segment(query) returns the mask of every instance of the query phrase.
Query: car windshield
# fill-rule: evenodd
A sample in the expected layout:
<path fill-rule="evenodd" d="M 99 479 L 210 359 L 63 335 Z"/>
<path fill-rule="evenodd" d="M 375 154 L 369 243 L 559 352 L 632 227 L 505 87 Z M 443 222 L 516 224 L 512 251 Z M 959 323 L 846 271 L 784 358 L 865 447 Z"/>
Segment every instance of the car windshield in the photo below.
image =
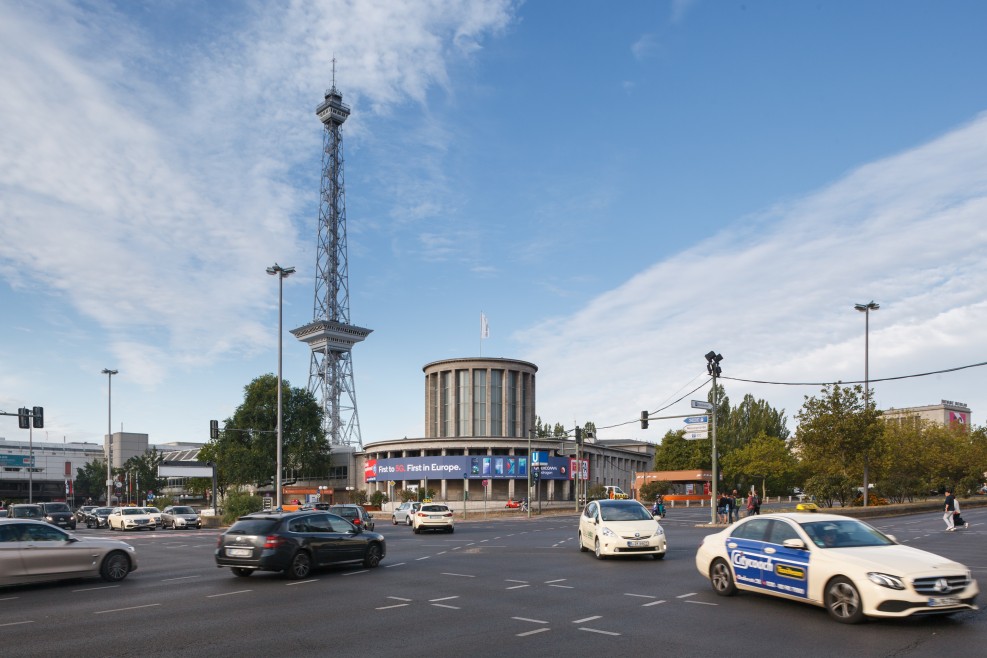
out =
<path fill-rule="evenodd" d="M 141 508 L 123 508 L 122 513 L 124 515 L 142 515 L 146 512 Z"/>
<path fill-rule="evenodd" d="M 176 514 L 195 514 L 194 510 L 190 507 L 176 507 L 171 510 L 171 513 Z"/>
<path fill-rule="evenodd" d="M 50 513 L 53 512 L 62 512 L 71 513 L 71 511 L 67 504 L 63 503 L 47 503 L 45 506 L 46 511 Z"/>
<path fill-rule="evenodd" d="M 599 501 L 601 518 L 604 521 L 629 521 L 652 520 L 653 516 L 644 506 L 635 501 L 631 504 L 614 504 L 610 501 Z"/>
<path fill-rule="evenodd" d="M 852 519 L 811 522 L 801 523 L 803 529 L 817 547 L 824 548 L 838 548 L 880 546 L 892 545 L 894 542 L 876 529 L 862 522 Z"/>
<path fill-rule="evenodd" d="M 419 511 L 426 512 L 444 512 L 448 511 L 448 507 L 444 505 L 423 505 Z"/>

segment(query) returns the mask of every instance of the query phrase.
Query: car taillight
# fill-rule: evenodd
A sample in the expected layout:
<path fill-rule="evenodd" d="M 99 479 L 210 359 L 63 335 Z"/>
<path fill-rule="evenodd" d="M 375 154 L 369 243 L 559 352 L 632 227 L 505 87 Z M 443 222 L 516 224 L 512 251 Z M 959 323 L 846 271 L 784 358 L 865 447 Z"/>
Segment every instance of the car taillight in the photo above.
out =
<path fill-rule="evenodd" d="M 356 519 L 353 521 L 354 525 L 360 525 L 361 523 L 361 519 Z"/>
<path fill-rule="evenodd" d="M 264 549 L 272 549 L 276 548 L 286 542 L 285 541 L 284 538 L 276 535 L 270 535 L 265 538 Z"/>

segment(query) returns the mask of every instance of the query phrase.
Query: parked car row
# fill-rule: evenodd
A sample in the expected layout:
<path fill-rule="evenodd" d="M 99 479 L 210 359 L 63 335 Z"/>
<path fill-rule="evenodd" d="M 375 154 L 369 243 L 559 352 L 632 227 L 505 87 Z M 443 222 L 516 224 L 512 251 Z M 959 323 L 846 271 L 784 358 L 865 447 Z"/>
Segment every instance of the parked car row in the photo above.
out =
<path fill-rule="evenodd" d="M 76 512 L 82 512 L 83 520 L 87 528 L 108 528 L 112 530 L 130 530 L 166 528 L 179 529 L 202 528 L 201 516 L 190 506 L 170 506 L 161 511 L 154 507 L 99 507 L 85 506 Z M 72 528 L 76 527 L 73 521 Z"/>

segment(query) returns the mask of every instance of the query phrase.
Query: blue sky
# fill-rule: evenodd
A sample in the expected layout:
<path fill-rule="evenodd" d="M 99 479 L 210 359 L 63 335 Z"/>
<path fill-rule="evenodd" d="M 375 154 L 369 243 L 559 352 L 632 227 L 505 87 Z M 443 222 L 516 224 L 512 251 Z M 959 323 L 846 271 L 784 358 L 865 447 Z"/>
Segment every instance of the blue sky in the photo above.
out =
<path fill-rule="evenodd" d="M 657 440 L 676 420 L 638 429 L 639 410 L 656 411 L 704 382 L 706 351 L 721 352 L 724 376 L 783 383 L 863 380 L 865 318 L 852 305 L 875 300 L 882 308 L 870 316 L 870 378 L 896 377 L 985 362 L 987 207 L 987 5 L 981 2 L 679 2 L 354 0 L 349 2 L 2 2 L 0 18 L 0 411 L 39 404 L 47 410 L 43 440 L 101 442 L 107 426 L 107 368 L 114 368 L 112 429 L 148 433 L 153 443 L 207 440 L 209 420 L 230 416 L 251 379 L 277 368 L 277 280 L 264 272 L 275 262 L 298 269 L 284 284 L 284 377 L 297 387 L 308 384 L 309 352 L 286 331 L 312 320 L 322 127 L 313 112 L 333 78 L 353 112 L 344 126 L 351 322 L 374 330 L 353 355 L 363 443 L 423 435 L 423 365 L 435 360 L 482 355 L 530 360 L 539 366 L 537 412 L 546 422 L 597 422 L 601 437 Z M 965 401 L 980 426 L 987 403 L 983 367 L 873 385 L 880 408 Z M 726 380 L 726 391 L 735 405 L 749 392 L 794 416 L 818 386 L 756 385 Z M 14 418 L 0 419 L 0 437 L 25 439 Z M 479 340 L 480 311 L 490 320 L 490 338 Z M 663 413 L 690 413 L 687 400 Z"/>

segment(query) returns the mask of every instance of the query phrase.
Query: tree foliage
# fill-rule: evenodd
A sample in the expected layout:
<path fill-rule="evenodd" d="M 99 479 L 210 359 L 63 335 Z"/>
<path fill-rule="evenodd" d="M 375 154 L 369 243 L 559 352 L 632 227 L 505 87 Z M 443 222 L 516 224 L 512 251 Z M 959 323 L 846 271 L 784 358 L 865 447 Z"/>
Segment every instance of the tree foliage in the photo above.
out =
<path fill-rule="evenodd" d="M 722 467 L 725 482 L 735 484 L 731 487 L 745 492 L 752 486 L 756 486 L 764 496 L 767 490 L 777 491 L 789 489 L 798 481 L 799 467 L 798 462 L 783 439 L 762 432 L 742 447 L 734 450 L 724 457 Z"/>
<path fill-rule="evenodd" d="M 105 500 L 107 472 L 107 463 L 105 459 L 97 458 L 77 468 L 74 490 L 77 497 L 86 498 L 91 498 L 96 501 Z"/>
<path fill-rule="evenodd" d="M 268 484 L 274 479 L 277 460 L 277 378 L 270 373 L 255 379 L 244 388 L 244 401 L 226 421 L 217 439 L 211 439 L 200 453 L 200 459 L 216 463 L 218 485 L 224 491 L 231 487 Z M 282 416 L 283 422 L 282 459 L 284 478 L 326 479 L 331 464 L 330 443 L 322 428 L 323 411 L 313 395 L 305 389 L 292 388 L 287 380 L 282 380 Z"/>

